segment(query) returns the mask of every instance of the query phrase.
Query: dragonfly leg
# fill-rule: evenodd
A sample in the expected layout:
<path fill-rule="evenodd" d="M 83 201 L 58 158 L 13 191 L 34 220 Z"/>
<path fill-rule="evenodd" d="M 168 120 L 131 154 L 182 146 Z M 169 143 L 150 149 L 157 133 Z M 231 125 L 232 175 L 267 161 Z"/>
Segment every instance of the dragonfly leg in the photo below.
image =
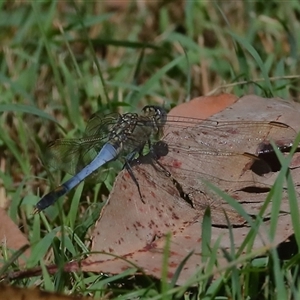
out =
<path fill-rule="evenodd" d="M 125 160 L 125 165 L 124 163 L 123 170 L 125 167 L 131 177 L 136 186 L 137 186 L 140 198 L 143 203 L 145 203 L 142 196 L 140 186 L 138 181 L 134 174 L 131 164 L 134 159 L 135 156 L 138 152 L 139 156 L 139 157 L 143 157 L 143 153 L 142 152 L 144 148 L 145 145 L 143 145 L 137 148 L 128 155 Z M 155 169 L 159 169 L 155 166 L 154 161 L 155 161 L 164 172 L 166 176 L 171 177 L 170 173 L 162 164 L 157 161 L 160 157 L 152 147 L 151 141 L 149 140 L 147 141 L 150 151 L 152 157 L 151 162 L 151 163 Z"/>
<path fill-rule="evenodd" d="M 142 196 L 139 183 L 133 172 L 132 168 L 129 161 L 127 159 L 126 161 L 123 168 L 125 167 L 133 181 L 137 187 L 138 191 L 141 201 L 145 204 L 145 203 Z"/>
<path fill-rule="evenodd" d="M 155 170 L 164 172 L 164 173 L 167 177 L 171 177 L 171 174 L 157 159 L 153 159 L 155 160 L 151 162 L 153 163 L 151 163 Z M 161 170 L 158 170 L 158 167 L 155 165 L 158 165 Z"/>
<path fill-rule="evenodd" d="M 142 152 L 144 148 L 145 144 L 144 144 L 140 146 L 135 149 L 129 154 L 125 157 L 126 162 L 123 167 L 124 170 L 125 166 L 127 168 L 126 164 L 130 164 L 134 159 L 137 153 L 140 155 L 138 156 L 143 156 L 143 153 Z M 149 140 L 148 143 L 150 145 L 150 142 Z M 149 150 L 150 148 L 150 147 L 149 145 Z"/>
<path fill-rule="evenodd" d="M 165 156 L 168 154 L 168 146 L 165 142 L 161 141 L 160 141 L 153 145 L 153 146 L 150 151 L 151 153 L 151 158 L 152 156 L 151 163 L 152 167 L 159 172 L 163 172 L 166 176 L 170 178 L 173 184 L 177 190 L 181 198 L 187 202 L 194 209 L 194 205 L 192 200 L 187 193 L 185 193 L 183 189 L 181 184 L 177 181 L 167 169 L 161 162 L 159 162 L 160 157 Z"/>
<path fill-rule="evenodd" d="M 134 159 L 135 156 L 138 152 L 139 156 L 142 156 L 142 153 L 144 146 L 143 144 L 142 146 L 140 146 L 129 154 L 125 159 L 125 163 L 123 167 L 123 170 L 125 167 L 130 176 L 137 187 L 138 191 L 141 201 L 145 204 L 141 193 L 140 186 L 137 179 L 134 174 L 133 170 L 130 164 Z"/>
<path fill-rule="evenodd" d="M 194 207 L 193 201 L 190 198 L 188 194 L 184 192 L 182 186 L 172 175 L 158 160 L 154 158 L 154 159 L 151 164 L 155 170 L 156 170 L 159 172 L 163 172 L 165 175 L 166 176 L 170 178 L 173 184 L 177 190 L 181 198 L 187 202 L 193 209 Z M 159 168 L 155 165 L 158 165 L 160 169 L 157 169 Z"/>

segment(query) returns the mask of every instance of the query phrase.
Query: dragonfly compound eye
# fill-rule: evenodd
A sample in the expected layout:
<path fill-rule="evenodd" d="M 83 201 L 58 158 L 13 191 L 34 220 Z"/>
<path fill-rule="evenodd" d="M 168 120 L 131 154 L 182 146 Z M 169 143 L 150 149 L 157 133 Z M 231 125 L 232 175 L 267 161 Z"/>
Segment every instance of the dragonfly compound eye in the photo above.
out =
<path fill-rule="evenodd" d="M 163 125 L 166 123 L 167 116 L 167 113 L 165 109 L 163 107 L 159 106 L 154 106 L 145 106 L 142 110 L 145 116 L 154 118 L 158 124 Z"/>

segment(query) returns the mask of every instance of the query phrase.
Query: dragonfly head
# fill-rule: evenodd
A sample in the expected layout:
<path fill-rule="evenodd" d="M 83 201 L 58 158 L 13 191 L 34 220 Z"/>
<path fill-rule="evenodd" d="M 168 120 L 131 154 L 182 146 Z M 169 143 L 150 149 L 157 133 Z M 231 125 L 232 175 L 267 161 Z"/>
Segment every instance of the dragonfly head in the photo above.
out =
<path fill-rule="evenodd" d="M 159 106 L 145 106 L 142 110 L 142 112 L 145 114 L 143 115 L 154 119 L 158 127 L 161 127 L 165 125 L 167 118 L 167 113 L 165 109 Z"/>

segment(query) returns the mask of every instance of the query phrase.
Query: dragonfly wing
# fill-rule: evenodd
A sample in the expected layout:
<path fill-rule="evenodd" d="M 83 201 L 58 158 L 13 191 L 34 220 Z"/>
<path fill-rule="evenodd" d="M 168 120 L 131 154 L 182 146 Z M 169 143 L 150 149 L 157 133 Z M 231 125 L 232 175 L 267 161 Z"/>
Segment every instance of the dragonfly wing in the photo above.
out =
<path fill-rule="evenodd" d="M 267 174 L 271 172 L 270 166 L 263 160 L 254 155 L 249 154 L 208 152 L 189 153 L 178 151 L 178 149 L 174 150 L 169 144 L 169 155 L 163 159 L 163 164 L 168 166 L 168 168 L 172 174 L 176 174 L 180 178 L 180 182 L 185 182 L 191 187 L 196 188 L 201 184 L 199 179 L 204 179 L 216 184 L 223 189 L 237 189 L 252 183 L 255 184 L 264 181 L 264 178 L 268 178 Z M 257 164 L 256 169 L 251 168 L 255 161 Z"/>
<path fill-rule="evenodd" d="M 296 136 L 296 131 L 288 125 L 277 122 L 262 122 L 240 121 L 220 122 L 207 120 L 193 127 L 185 128 L 172 135 L 176 141 L 170 141 L 171 144 L 181 145 L 185 148 L 191 148 L 210 151 L 212 150 L 220 152 L 235 152 L 239 153 L 248 152 L 254 154 L 258 154 L 261 148 L 265 148 L 261 144 L 269 144 L 272 139 L 279 147 L 284 146 L 291 146 Z M 184 135 L 182 132 L 184 129 Z"/>
<path fill-rule="evenodd" d="M 201 179 L 207 180 L 216 184 L 221 188 L 225 190 L 229 188 L 236 189 L 240 187 L 252 185 L 257 186 L 258 183 L 265 182 L 264 178 L 272 171 L 268 163 L 258 157 L 256 153 L 259 143 L 275 136 L 274 140 L 287 134 L 291 139 L 295 132 L 292 128 L 278 124 L 271 124 L 267 122 L 260 122 L 245 124 L 230 122 L 227 123 L 223 122 L 221 127 L 218 131 L 218 123 L 213 126 L 203 126 L 186 128 L 176 133 L 170 134 L 165 137 L 165 141 L 168 145 L 169 153 L 162 161 L 168 168 L 171 174 L 177 173 L 180 182 L 184 182 L 189 186 L 195 189 L 201 189 Z M 256 128 L 258 134 L 254 137 L 249 133 Z M 245 135 L 240 136 L 243 132 Z"/>
<path fill-rule="evenodd" d="M 222 123 L 221 126 L 217 126 L 217 131 L 220 132 L 219 137 L 222 138 L 222 145 L 224 144 L 228 145 L 230 151 L 245 152 L 256 154 L 261 150 L 262 144 L 269 144 L 271 140 L 275 142 L 279 147 L 284 146 L 291 146 L 297 134 L 295 130 L 291 127 L 285 124 L 278 122 L 256 122 L 246 121 L 244 122 L 232 122 Z M 212 130 L 210 133 L 213 134 Z"/>
<path fill-rule="evenodd" d="M 90 138 L 74 139 L 59 139 L 54 142 L 50 144 L 49 148 L 46 154 L 46 159 L 48 164 L 52 167 L 57 170 L 62 170 L 70 174 L 74 175 L 77 173 L 92 161 L 97 155 L 101 149 L 101 147 L 105 141 L 100 139 L 97 137 L 93 138 L 89 137 Z"/>
<path fill-rule="evenodd" d="M 75 175 L 86 166 L 92 162 L 101 150 L 103 145 L 107 142 L 109 133 L 112 127 L 117 121 L 119 114 L 115 113 L 106 115 L 99 113 L 95 113 L 90 119 L 87 124 L 83 138 L 75 139 L 58 139 L 50 144 L 46 155 L 46 159 L 49 165 L 55 169 L 62 170 L 70 174 Z"/>
<path fill-rule="evenodd" d="M 92 115 L 87 124 L 84 134 L 86 136 L 94 136 L 96 135 L 103 138 L 103 137 L 107 136 L 110 131 L 111 127 L 115 124 L 120 116 L 121 115 L 117 113 L 113 113 L 105 115 L 100 112 L 97 112 Z"/>

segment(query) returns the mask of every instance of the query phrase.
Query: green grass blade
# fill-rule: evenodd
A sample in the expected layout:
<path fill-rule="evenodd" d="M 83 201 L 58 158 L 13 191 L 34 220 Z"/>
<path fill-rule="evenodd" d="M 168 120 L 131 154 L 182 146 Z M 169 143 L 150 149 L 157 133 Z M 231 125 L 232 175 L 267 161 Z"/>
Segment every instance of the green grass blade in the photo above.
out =
<path fill-rule="evenodd" d="M 232 36 L 234 40 L 238 42 L 239 44 L 245 48 L 254 59 L 261 71 L 264 79 L 265 79 L 266 84 L 268 91 L 272 94 L 270 95 L 274 95 L 274 91 L 270 80 L 269 79 L 269 75 L 262 60 L 260 56 L 256 50 L 249 42 L 249 41 L 242 37 L 238 35 L 231 31 L 227 32 Z"/>

